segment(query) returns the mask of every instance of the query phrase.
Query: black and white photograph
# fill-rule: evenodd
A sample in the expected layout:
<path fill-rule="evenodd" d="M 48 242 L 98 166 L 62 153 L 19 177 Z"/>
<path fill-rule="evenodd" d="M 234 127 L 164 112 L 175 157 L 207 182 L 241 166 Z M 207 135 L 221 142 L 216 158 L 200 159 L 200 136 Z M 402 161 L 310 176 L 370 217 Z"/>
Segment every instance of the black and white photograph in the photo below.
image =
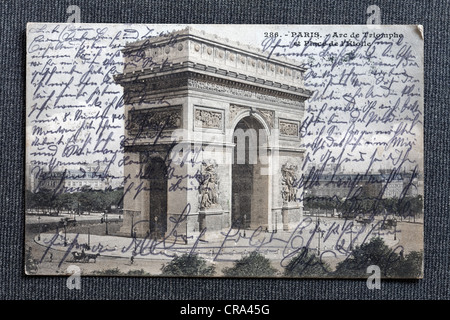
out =
<path fill-rule="evenodd" d="M 24 268 L 26 275 L 67 276 L 69 268 L 77 267 L 86 276 L 367 279 L 369 270 L 376 270 L 382 279 L 422 279 L 424 274 L 424 41 L 422 25 L 150 24 L 40 23 L 28 23 L 26 33 L 26 111 Z"/>

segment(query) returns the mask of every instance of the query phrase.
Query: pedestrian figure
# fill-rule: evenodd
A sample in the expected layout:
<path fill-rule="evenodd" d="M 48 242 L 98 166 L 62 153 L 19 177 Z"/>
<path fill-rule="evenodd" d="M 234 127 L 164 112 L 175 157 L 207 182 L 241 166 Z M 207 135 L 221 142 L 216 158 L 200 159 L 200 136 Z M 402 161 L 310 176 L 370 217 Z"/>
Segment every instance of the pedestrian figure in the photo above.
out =
<path fill-rule="evenodd" d="M 31 246 L 29 246 L 26 252 L 26 255 L 27 259 L 31 258 L 31 253 L 32 249 Z"/>
<path fill-rule="evenodd" d="M 50 253 L 49 257 L 49 261 L 52 262 L 53 258 L 53 253 Z"/>
<path fill-rule="evenodd" d="M 134 255 L 132 255 L 130 259 L 131 266 L 134 262 Z"/>

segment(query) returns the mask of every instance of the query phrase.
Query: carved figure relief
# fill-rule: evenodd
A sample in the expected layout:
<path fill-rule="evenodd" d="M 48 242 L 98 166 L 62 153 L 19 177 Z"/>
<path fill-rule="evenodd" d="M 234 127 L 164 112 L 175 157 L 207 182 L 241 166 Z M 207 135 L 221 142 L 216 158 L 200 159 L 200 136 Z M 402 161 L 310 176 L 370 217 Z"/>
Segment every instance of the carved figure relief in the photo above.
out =
<path fill-rule="evenodd" d="M 271 127 L 273 127 L 274 119 L 274 112 L 269 110 L 259 109 L 259 110 L 264 116 Z"/>
<path fill-rule="evenodd" d="M 287 105 L 298 106 L 300 102 L 282 97 L 280 96 L 272 96 L 267 94 L 263 94 L 236 87 L 232 87 L 208 82 L 200 81 L 193 79 L 188 79 L 188 87 L 198 89 L 205 90 L 218 93 L 227 94 L 239 97 L 243 97 L 273 103 L 282 103 Z"/>
<path fill-rule="evenodd" d="M 195 108 L 195 126 L 201 128 L 207 128 L 223 130 L 223 116 L 222 112 L 218 112 L 209 110 L 201 109 L 197 108 L 196 110 Z"/>
<path fill-rule="evenodd" d="M 279 126 L 280 134 L 283 135 L 293 137 L 298 137 L 299 135 L 299 124 L 295 122 L 291 122 L 279 120 Z"/>
<path fill-rule="evenodd" d="M 142 138 L 153 136 L 155 132 L 159 132 L 162 130 L 172 130 L 181 127 L 181 107 L 172 107 L 170 108 L 131 110 L 129 113 L 129 121 L 127 121 L 126 128 L 130 135 L 136 136 L 137 135 Z"/>
<path fill-rule="evenodd" d="M 250 108 L 248 107 L 231 104 L 229 108 L 230 119 L 229 120 L 230 123 L 233 123 L 233 121 L 238 114 L 243 111 L 250 110 Z"/>
<path fill-rule="evenodd" d="M 294 165 L 287 163 L 282 166 L 281 170 L 282 174 L 282 189 L 281 187 L 282 197 L 284 202 L 291 202 L 296 201 L 296 196 L 297 190 L 296 183 L 297 179 L 296 174 L 298 168 Z"/>
<path fill-rule="evenodd" d="M 217 164 L 213 163 L 209 164 L 203 162 L 200 174 L 197 178 L 199 183 L 200 203 L 200 210 L 211 209 L 209 208 L 213 207 L 218 204 L 219 194 L 218 187 L 219 181 L 217 171 Z"/>

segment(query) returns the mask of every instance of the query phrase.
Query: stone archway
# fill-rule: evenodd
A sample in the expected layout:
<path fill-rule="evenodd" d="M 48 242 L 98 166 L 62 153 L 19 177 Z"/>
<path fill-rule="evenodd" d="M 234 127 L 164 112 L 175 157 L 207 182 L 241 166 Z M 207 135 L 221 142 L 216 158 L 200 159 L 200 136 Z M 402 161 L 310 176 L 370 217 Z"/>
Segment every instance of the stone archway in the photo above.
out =
<path fill-rule="evenodd" d="M 165 222 L 162 232 L 196 238 L 205 229 L 211 238 L 218 237 L 236 221 L 243 227 L 255 229 L 260 227 L 272 231 L 300 221 L 302 213 L 301 203 L 295 197 L 290 173 L 293 169 L 299 176 L 304 150 L 301 146 L 300 127 L 304 116 L 305 102 L 313 93 L 303 87 L 304 68 L 289 59 L 269 58 L 258 49 L 240 45 L 190 28 L 176 31 L 170 36 L 155 37 L 148 41 L 131 42 L 123 49 L 124 69 L 122 74 L 115 75 L 115 82 L 123 86 L 125 116 L 131 123 L 125 127 L 124 149 L 126 162 L 124 166 L 124 219 L 123 234 L 128 234 L 136 221 L 143 221 L 137 228 L 137 235 L 142 236 L 156 229 L 155 216 L 158 222 Z M 170 161 L 170 174 L 165 181 L 159 176 L 149 179 L 137 174 L 148 162 L 142 153 L 171 158 L 177 154 L 171 151 L 175 141 L 177 146 L 182 145 L 182 150 L 198 150 L 189 165 L 177 165 Z M 253 129 L 255 143 L 246 143 L 239 154 L 233 142 L 233 133 L 240 131 L 249 138 Z M 258 149 L 252 163 L 250 157 L 265 131 L 269 141 L 266 156 L 267 164 L 262 161 Z M 233 157 L 243 153 L 244 163 L 233 162 Z M 163 190 L 165 182 L 167 192 L 159 192 L 151 189 Z M 144 62 L 150 59 L 155 63 L 150 66 Z M 211 175 L 213 179 L 203 179 Z"/>
<path fill-rule="evenodd" d="M 241 119 L 236 125 L 233 134 L 234 149 L 233 153 L 232 176 L 232 222 L 241 228 L 246 228 L 255 229 L 259 227 L 266 228 L 269 226 L 269 207 L 271 195 L 269 184 L 269 175 L 263 173 L 267 168 L 269 164 L 267 160 L 267 133 L 262 123 L 255 116 L 249 115 Z"/>

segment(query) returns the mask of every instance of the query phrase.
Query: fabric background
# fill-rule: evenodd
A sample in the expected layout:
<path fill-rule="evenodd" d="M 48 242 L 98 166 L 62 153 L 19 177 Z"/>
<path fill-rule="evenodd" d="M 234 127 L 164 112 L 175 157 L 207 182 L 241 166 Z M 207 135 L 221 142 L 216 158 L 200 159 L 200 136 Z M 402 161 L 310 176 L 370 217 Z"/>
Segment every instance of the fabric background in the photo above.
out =
<path fill-rule="evenodd" d="M 42 1 L 2 0 L 0 4 L 1 24 L 0 146 L 0 300 L 35 299 L 188 299 L 194 300 L 207 299 L 283 300 L 296 299 L 450 299 L 449 231 L 450 163 L 449 68 L 449 23 L 450 1 L 423 1 L 327 0 L 291 1 L 273 0 L 249 1 L 227 0 L 178 1 L 160 0 L 46 0 Z M 417 281 L 382 281 L 382 290 L 368 290 L 365 281 L 357 280 L 232 279 L 126 278 L 102 277 L 82 277 L 82 290 L 67 290 L 65 277 L 26 277 L 23 272 L 24 210 L 25 99 L 25 35 L 27 22 L 66 22 L 69 15 L 66 11 L 69 5 L 78 5 L 81 10 L 81 22 L 96 23 L 238 23 L 261 24 L 366 24 L 366 8 L 374 3 L 381 8 L 382 24 L 423 24 L 425 37 L 425 278 Z"/>

